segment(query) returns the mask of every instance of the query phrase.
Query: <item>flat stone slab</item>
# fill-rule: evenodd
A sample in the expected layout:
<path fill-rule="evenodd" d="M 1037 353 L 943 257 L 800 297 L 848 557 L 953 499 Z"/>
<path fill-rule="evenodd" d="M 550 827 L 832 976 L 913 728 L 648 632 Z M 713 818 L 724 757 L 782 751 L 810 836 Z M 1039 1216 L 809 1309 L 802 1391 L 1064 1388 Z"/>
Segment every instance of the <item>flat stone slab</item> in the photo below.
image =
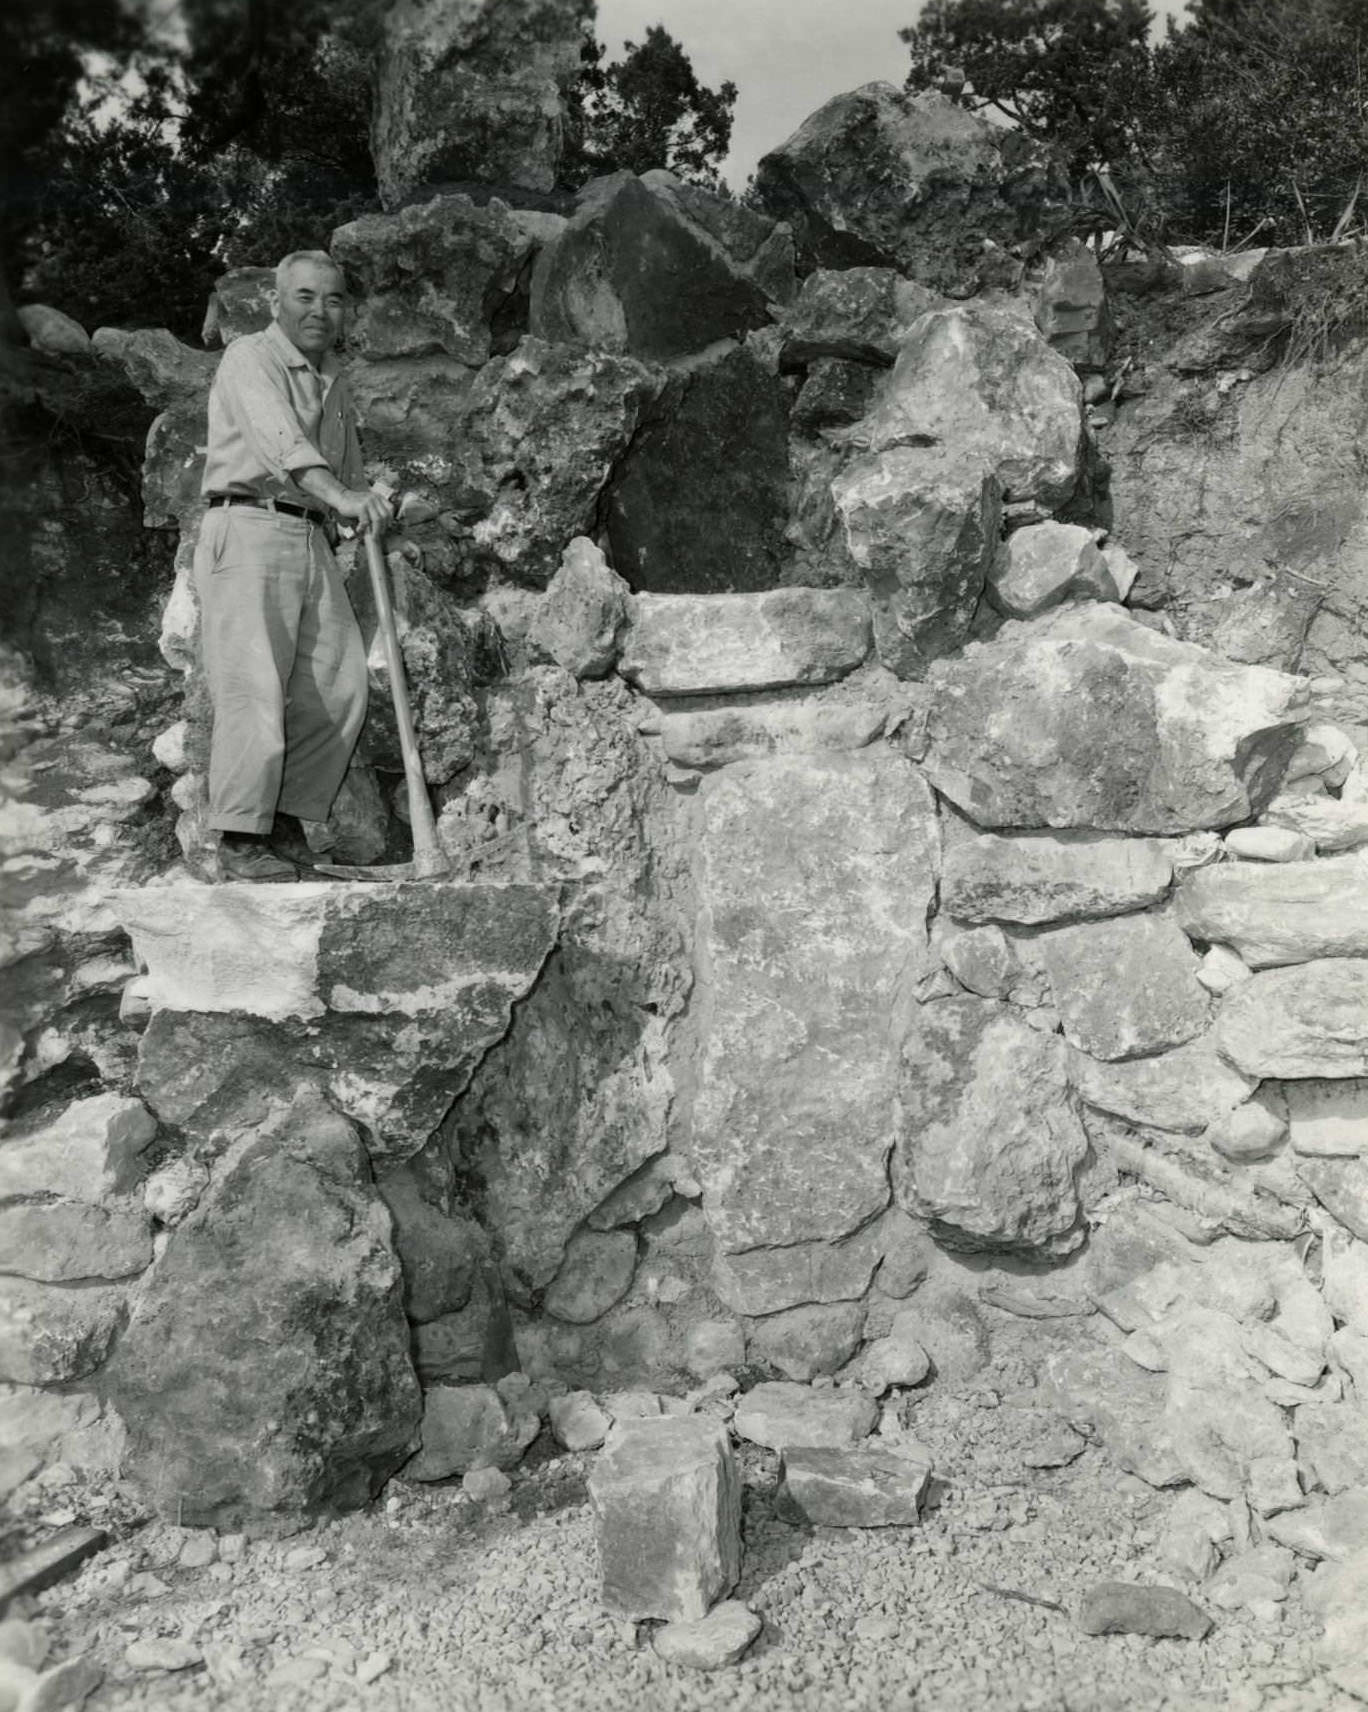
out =
<path fill-rule="evenodd" d="M 1111 1581 L 1096 1584 L 1085 1597 L 1078 1619 L 1080 1630 L 1090 1635 L 1134 1634 L 1166 1638 L 1203 1639 L 1213 1626 L 1211 1618 L 1178 1589 L 1162 1586 L 1144 1586 Z"/>
<path fill-rule="evenodd" d="M 1261 971 L 1227 995 L 1215 1024 L 1217 1045 L 1229 1060 L 1250 1076 L 1299 1079 L 1356 1078 L 1368 1077 L 1368 959 L 1334 958 Z"/>
<path fill-rule="evenodd" d="M 723 1601 L 697 1623 L 668 1623 L 653 1636 L 652 1644 L 657 1655 L 667 1663 L 702 1670 L 720 1669 L 737 1662 L 751 1646 L 763 1628 L 763 1619 L 739 1601 Z"/>
<path fill-rule="evenodd" d="M 780 1495 L 799 1516 L 813 1526 L 846 1527 L 915 1526 L 920 1520 L 921 1503 L 931 1474 L 930 1460 L 923 1462 L 873 1449 L 838 1450 L 810 1448 L 789 1448 L 781 1458 Z"/>
<path fill-rule="evenodd" d="M 1112 916 L 1145 907 L 1162 897 L 1173 879 L 1172 858 L 1166 846 L 1158 840 L 1115 837 L 1086 830 L 1004 836 L 986 833 L 950 841 L 945 852 L 940 893 L 941 907 L 958 920 L 974 923 L 1005 922 L 1027 925 Z"/>
<path fill-rule="evenodd" d="M 881 733 L 889 712 L 884 705 L 798 701 L 766 705 L 666 713 L 661 722 L 661 735 L 667 757 L 679 765 L 702 768 L 719 766 L 778 753 L 810 753 L 860 750 Z"/>
<path fill-rule="evenodd" d="M 717 1599 L 731 1590 L 740 1574 L 740 1483 L 725 1425 L 713 1419 L 696 1415 L 619 1420 L 587 1483 L 597 1525 L 604 1605 L 621 1616 L 699 1623 Z"/>
<path fill-rule="evenodd" d="M 898 1047 L 892 1019 L 906 1010 L 927 954 L 926 920 L 934 890 L 939 836 L 933 797 L 917 770 L 899 756 L 783 757 L 737 764 L 706 776 L 699 789 L 697 979 L 692 1002 L 699 1028 L 700 1066 L 692 1155 L 712 1233 L 727 1252 L 843 1237 L 866 1223 L 887 1204 L 886 1159 L 893 1140 Z"/>
<path fill-rule="evenodd" d="M 1209 1033 L 1173 1050 L 1143 1058 L 1117 1062 L 1100 1061 L 1074 1049 L 1069 1054 L 1069 1077 L 1084 1103 L 1136 1124 L 1181 1133 L 1199 1134 L 1247 1100 L 1257 1085 L 1257 1079 L 1246 1075 L 1221 1059 Z"/>
<path fill-rule="evenodd" d="M 154 1012 L 140 1046 L 138 1088 L 162 1120 L 201 1131 L 231 1122 L 242 1102 L 291 1092 L 306 1077 L 322 1085 L 343 1112 L 366 1126 L 374 1158 L 395 1164 L 421 1147 L 488 1050 L 507 1030 L 513 1004 L 529 990 L 556 941 L 560 913 L 551 889 L 528 885 L 465 885 L 448 882 L 334 885 L 313 882 L 278 887 L 179 885 L 116 893 L 115 908 L 147 969 L 146 990 Z"/>
<path fill-rule="evenodd" d="M 854 1389 L 810 1389 L 805 1385 L 781 1381 L 761 1383 L 738 1400 L 732 1422 L 734 1431 L 742 1438 L 780 1452 L 796 1447 L 848 1450 L 870 1434 L 878 1418 L 878 1404 L 862 1391 Z"/>
<path fill-rule="evenodd" d="M 618 670 L 647 694 L 677 696 L 767 689 L 787 685 L 825 683 L 846 675 L 864 660 L 872 642 L 868 600 L 857 590 L 807 588 L 718 595 L 638 595 L 633 602 L 632 616 Z"/>
<path fill-rule="evenodd" d="M 1323 958 L 1368 956 L 1368 868 L 1356 857 L 1274 863 L 1218 863 L 1186 874 L 1173 901 L 1175 919 L 1193 938 L 1231 947 L 1252 968 L 1281 966 Z"/>

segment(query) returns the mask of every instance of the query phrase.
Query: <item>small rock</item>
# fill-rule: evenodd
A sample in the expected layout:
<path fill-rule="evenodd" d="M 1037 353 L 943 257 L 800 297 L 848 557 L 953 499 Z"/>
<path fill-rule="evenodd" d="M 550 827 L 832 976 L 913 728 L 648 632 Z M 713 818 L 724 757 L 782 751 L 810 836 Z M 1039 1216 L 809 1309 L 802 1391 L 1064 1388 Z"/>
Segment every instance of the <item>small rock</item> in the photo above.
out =
<path fill-rule="evenodd" d="M 284 1568 L 288 1571 L 302 1571 L 315 1568 L 327 1562 L 327 1553 L 323 1548 L 315 1546 L 300 1546 L 289 1551 L 284 1558 Z"/>
<path fill-rule="evenodd" d="M 1021 1461 L 1027 1468 L 1044 1469 L 1064 1467 L 1076 1460 L 1082 1453 L 1086 1445 L 1085 1438 L 1066 1422 L 1056 1419 L 1046 1423 L 1021 1451 Z"/>
<path fill-rule="evenodd" d="M 1078 1619 L 1081 1632 L 1092 1635 L 1137 1634 L 1169 1638 L 1203 1639 L 1212 1627 L 1211 1619 L 1178 1589 L 1161 1586 L 1145 1586 L 1113 1581 L 1097 1583 L 1085 1597 Z"/>
<path fill-rule="evenodd" d="M 1212 993 L 1219 995 L 1223 994 L 1235 986 L 1251 978 L 1252 972 L 1238 954 L 1224 945 L 1212 945 L 1199 962 L 1196 974 L 1197 980 Z"/>
<path fill-rule="evenodd" d="M 570 1451 L 583 1451 L 597 1448 L 604 1443 L 612 1424 L 612 1419 L 598 1405 L 589 1392 L 577 1391 L 551 1400 L 549 1407 L 550 1424 L 555 1441 Z"/>
<path fill-rule="evenodd" d="M 849 1449 L 872 1431 L 879 1414 L 874 1400 L 857 1390 L 815 1390 L 793 1383 L 775 1382 L 757 1385 L 739 1401 L 733 1420 L 734 1431 L 742 1438 L 778 1451 L 793 1447 Z"/>
<path fill-rule="evenodd" d="M 1289 827 L 1271 826 L 1253 826 L 1234 829 L 1225 835 L 1224 846 L 1231 854 L 1244 859 L 1279 863 L 1307 859 L 1315 854 L 1315 845 L 1311 839 Z"/>
<path fill-rule="evenodd" d="M 183 1639 L 154 1637 L 134 1641 L 125 1648 L 124 1659 L 132 1669 L 177 1671 L 187 1669 L 202 1662 L 203 1653 L 197 1645 Z"/>
<path fill-rule="evenodd" d="M 793 1448 L 783 1452 L 779 1488 L 788 1507 L 813 1526 L 848 1527 L 913 1526 L 920 1520 L 921 1504 L 931 1472 L 929 1458 L 925 1461 L 865 1448 L 845 1450 Z"/>
<path fill-rule="evenodd" d="M 374 1682 L 392 1668 L 393 1661 L 390 1652 L 379 1650 L 370 1653 L 357 1664 L 356 1671 L 356 1680 L 364 1686 Z"/>
<path fill-rule="evenodd" d="M 478 1502 L 496 1503 L 509 1495 L 512 1484 L 508 1476 L 499 1469 L 491 1467 L 483 1467 L 469 1470 L 462 1478 L 462 1489 L 468 1497 Z"/>
<path fill-rule="evenodd" d="M 932 1360 L 914 1334 L 921 1318 L 916 1310 L 905 1310 L 894 1316 L 889 1334 L 868 1344 L 858 1357 L 843 1370 L 842 1377 L 855 1380 L 875 1395 L 882 1395 L 893 1387 L 914 1387 L 920 1385 L 930 1373 Z"/>
<path fill-rule="evenodd" d="M 607 1394 L 601 1398 L 602 1406 L 616 1423 L 627 1420 L 654 1418 L 662 1413 L 660 1397 L 656 1393 L 644 1391 L 626 1391 Z"/>
<path fill-rule="evenodd" d="M 213 1533 L 207 1529 L 192 1533 L 182 1546 L 177 1559 L 179 1566 L 188 1569 L 203 1569 L 214 1563 L 218 1556 L 218 1543 Z"/>
<path fill-rule="evenodd" d="M 1215 1605 L 1224 1610 L 1233 1611 L 1264 1601 L 1278 1603 L 1286 1600 L 1295 1570 L 1295 1558 L 1291 1551 L 1276 1545 L 1266 1544 L 1243 1552 L 1229 1559 L 1217 1572 L 1205 1590 L 1205 1596 Z"/>
<path fill-rule="evenodd" d="M 80 1706 L 103 1681 L 104 1669 L 91 1655 L 82 1655 L 68 1660 L 42 1673 L 19 1704 L 19 1712 L 56 1712 Z"/>
<path fill-rule="evenodd" d="M 1368 1549 L 1368 1488 L 1354 1488 L 1332 1497 L 1270 1517 L 1265 1524 L 1265 1533 L 1273 1540 L 1306 1556 L 1340 1562 Z"/>
<path fill-rule="evenodd" d="M 41 1669 L 49 1648 L 49 1638 L 44 1624 L 12 1618 L 0 1622 L 0 1658 L 34 1671 Z"/>
<path fill-rule="evenodd" d="M 1203 1138 L 1222 1156 L 1236 1163 L 1267 1159 L 1277 1152 L 1287 1138 L 1288 1124 L 1285 1118 L 1257 1097 L 1217 1118 L 1207 1127 Z"/>
<path fill-rule="evenodd" d="M 658 1630 L 653 1639 L 654 1650 L 665 1662 L 701 1670 L 714 1670 L 736 1663 L 754 1642 L 763 1627 L 762 1618 L 738 1601 L 724 1601 L 696 1623 L 671 1622 Z"/>
<path fill-rule="evenodd" d="M 269 1687 L 288 1687 L 307 1684 L 318 1680 L 327 1674 L 329 1666 L 325 1660 L 310 1655 L 299 1655 L 283 1660 L 272 1669 L 266 1680 Z"/>

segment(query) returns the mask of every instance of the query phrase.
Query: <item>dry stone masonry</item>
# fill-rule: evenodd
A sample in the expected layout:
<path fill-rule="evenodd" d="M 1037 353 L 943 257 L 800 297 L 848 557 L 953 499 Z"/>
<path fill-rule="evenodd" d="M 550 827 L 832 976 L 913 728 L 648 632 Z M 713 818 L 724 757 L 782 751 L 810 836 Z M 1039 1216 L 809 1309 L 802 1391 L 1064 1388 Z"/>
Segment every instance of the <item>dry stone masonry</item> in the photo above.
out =
<path fill-rule="evenodd" d="M 157 790 L 93 739 L 39 763 L 3 832 L 18 946 L 0 1059 L 10 1121 L 0 1144 L 0 1379 L 48 1427 L 14 1465 L 120 1466 L 164 1519 L 265 1533 L 366 1504 L 383 1485 L 460 1481 L 471 1502 L 498 1504 L 537 1435 L 591 1464 L 603 1607 L 656 1624 L 655 1656 L 676 1668 L 721 1669 L 753 1646 L 760 1620 L 742 1597 L 742 1485 L 763 1457 L 791 1525 L 918 1530 L 944 1491 L 915 1423 L 928 1398 L 991 1397 L 1015 1423 L 1013 1475 L 1064 1470 L 1086 1455 L 1172 1501 L 1156 1550 L 1179 1588 L 1104 1581 L 1078 1615 L 1083 1633 L 1203 1641 L 1217 1611 L 1275 1624 L 1294 1587 L 1313 1587 L 1337 1681 L 1361 1666 L 1368 1500 L 1368 720 L 1362 658 L 1294 607 L 1277 578 L 1170 603 L 1177 523 L 1160 440 L 1117 454 L 1176 377 L 1206 373 L 1246 323 L 1214 325 L 1145 391 L 1098 390 L 1117 325 L 1093 253 L 1072 237 L 1011 257 L 1067 192 L 1018 134 L 989 127 L 944 96 L 871 85 L 829 103 L 760 166 L 757 212 L 660 173 L 617 173 L 547 211 L 577 37 L 568 5 L 400 2 L 387 20 L 374 143 L 387 210 L 340 228 L 333 249 L 358 286 L 352 359 L 373 473 L 409 495 L 388 550 L 424 760 L 454 878 L 429 884 L 220 887 L 203 818 L 206 728 L 188 561 L 198 514 L 197 425 L 216 358 L 155 331 L 98 331 L 88 351 L 52 318 L 28 317 L 32 340 L 123 372 L 157 410 L 143 475 L 147 522 L 182 532 L 162 651 L 187 680 L 184 710 L 157 739 L 182 857 L 167 874 L 135 842 Z M 381 661 L 372 660 L 373 715 L 330 825 L 305 828 L 315 846 L 371 859 L 403 850 L 402 793 Z M 206 326 L 223 343 L 263 323 L 262 276 L 248 269 L 219 282 Z M 1206 482 L 1202 529 L 1225 516 Z"/>

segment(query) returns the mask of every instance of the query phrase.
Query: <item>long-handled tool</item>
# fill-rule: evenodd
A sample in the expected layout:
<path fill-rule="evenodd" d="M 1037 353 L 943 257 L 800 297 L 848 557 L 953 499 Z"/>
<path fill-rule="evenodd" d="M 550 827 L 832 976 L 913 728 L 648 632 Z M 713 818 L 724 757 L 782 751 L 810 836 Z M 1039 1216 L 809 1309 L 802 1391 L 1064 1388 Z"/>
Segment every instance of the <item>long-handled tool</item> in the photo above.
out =
<path fill-rule="evenodd" d="M 450 865 L 440 846 L 415 733 L 402 654 L 391 599 L 386 565 L 378 531 L 369 528 L 363 535 L 380 635 L 383 644 L 404 769 L 414 853 L 410 863 L 379 866 L 362 866 L 316 863 L 313 872 L 330 877 L 371 881 L 438 878 L 449 873 Z"/>

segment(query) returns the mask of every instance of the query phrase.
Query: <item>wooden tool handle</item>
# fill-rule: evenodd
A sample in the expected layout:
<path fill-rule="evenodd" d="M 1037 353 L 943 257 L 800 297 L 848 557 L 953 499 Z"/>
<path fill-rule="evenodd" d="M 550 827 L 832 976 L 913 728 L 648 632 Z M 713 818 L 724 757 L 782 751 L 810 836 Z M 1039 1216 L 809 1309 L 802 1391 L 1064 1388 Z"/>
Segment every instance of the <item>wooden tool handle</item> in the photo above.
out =
<path fill-rule="evenodd" d="M 383 642 L 405 774 L 414 853 L 413 858 L 414 874 L 420 878 L 438 877 L 449 872 L 449 864 L 441 848 L 437 834 L 413 722 L 402 655 L 390 595 L 387 571 L 379 535 L 374 529 L 366 529 L 364 539 L 380 633 Z"/>

